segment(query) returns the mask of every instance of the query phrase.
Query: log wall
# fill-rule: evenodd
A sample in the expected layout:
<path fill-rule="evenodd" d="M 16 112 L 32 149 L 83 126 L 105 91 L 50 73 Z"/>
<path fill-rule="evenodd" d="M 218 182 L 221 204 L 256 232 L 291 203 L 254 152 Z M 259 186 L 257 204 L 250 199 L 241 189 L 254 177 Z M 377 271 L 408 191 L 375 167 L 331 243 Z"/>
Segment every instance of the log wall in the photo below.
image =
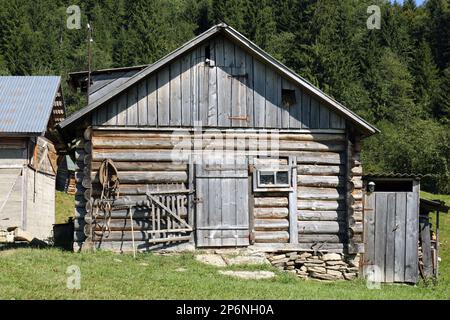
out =
<path fill-rule="evenodd" d="M 347 171 L 346 175 L 347 193 L 346 197 L 348 210 L 347 211 L 347 227 L 348 225 L 347 235 L 349 239 L 348 250 L 350 254 L 356 254 L 364 252 L 363 227 L 363 190 L 361 157 L 361 142 L 359 136 L 348 136 L 347 153 Z"/>
<path fill-rule="evenodd" d="M 289 156 L 295 156 L 297 160 L 297 200 L 293 207 L 296 215 L 295 220 L 290 220 L 290 199 L 289 192 L 256 192 L 251 194 L 252 207 L 251 230 L 254 243 L 258 245 L 287 244 L 291 241 L 290 232 L 297 230 L 298 234 L 297 247 L 303 249 L 342 250 L 347 243 L 348 235 L 348 224 L 359 217 L 358 207 L 359 196 L 362 192 L 358 184 L 360 178 L 358 166 L 353 164 L 352 170 L 347 170 L 347 151 L 355 149 L 353 144 L 350 148 L 344 131 L 340 132 L 335 131 L 328 133 L 301 132 L 295 133 L 282 133 L 278 136 L 280 148 L 278 164 L 287 165 Z M 117 205 L 133 205 L 135 239 L 142 247 L 149 236 L 144 231 L 152 226 L 153 222 L 147 210 L 138 205 L 146 201 L 145 193 L 149 191 L 178 191 L 183 190 L 187 193 L 190 185 L 189 158 L 186 148 L 174 162 L 171 152 L 181 138 L 188 141 L 189 149 L 196 141 L 192 132 L 177 133 L 174 140 L 174 132 L 168 131 L 88 130 L 77 146 L 76 158 L 80 171 L 76 173 L 77 182 L 75 236 L 78 247 L 86 238 L 86 226 L 89 221 L 90 199 L 98 197 L 101 191 L 96 174 L 101 162 L 107 158 L 112 159 L 119 171 L 121 197 L 116 201 Z M 131 223 L 127 219 L 127 211 L 122 209 L 113 211 L 110 238 L 105 242 L 126 242 L 126 246 L 130 247 L 131 233 Z M 241 145 L 247 152 L 251 146 L 248 139 L 253 136 L 270 144 L 270 137 L 266 135 L 259 135 L 254 131 L 242 131 L 227 132 L 228 136 L 244 141 Z M 177 198 L 175 193 L 172 201 L 185 209 L 182 217 L 193 224 L 193 219 L 189 215 L 188 197 Z M 352 218 L 347 215 L 348 183 L 351 179 L 356 187 L 351 191 L 353 204 Z M 351 225 L 354 231 L 351 239 L 358 239 L 359 221 Z M 204 141 L 215 141 L 208 135 L 214 135 L 206 132 Z M 260 165 L 269 160 L 263 159 L 254 159 Z M 258 152 L 252 150 L 252 157 L 258 156 Z M 112 243 L 108 247 L 118 247 L 118 243 Z M 292 221 L 296 221 L 296 228 L 292 228 Z M 349 176 L 349 171 L 353 171 L 353 176 Z"/>
<path fill-rule="evenodd" d="M 131 248 L 131 242 L 134 237 L 137 248 L 147 247 L 149 239 L 154 243 L 159 242 L 145 231 L 152 230 L 173 230 L 176 222 L 168 222 L 161 218 L 165 213 L 160 209 L 148 210 L 146 204 L 148 200 L 146 193 L 156 194 L 156 198 L 170 209 L 177 210 L 181 219 L 188 221 L 188 184 L 189 168 L 186 160 L 179 163 L 172 162 L 170 155 L 171 148 L 165 139 L 147 138 L 128 132 L 125 137 L 117 132 L 109 132 L 93 131 L 88 129 L 78 144 L 76 153 L 77 163 L 80 169 L 76 174 L 77 184 L 75 218 L 75 241 L 78 248 L 87 239 L 99 248 Z M 98 220 L 91 233 L 91 209 L 94 202 L 100 198 L 102 190 L 98 177 L 98 170 L 104 159 L 112 159 L 119 172 L 120 186 L 119 197 L 115 200 L 110 223 L 104 216 L 102 212 L 98 212 Z M 125 208 L 130 206 L 133 217 L 133 224 L 130 219 L 130 212 Z M 185 236 L 182 240 L 190 240 L 191 236 Z M 158 196 L 158 192 L 165 194 Z M 101 232 L 104 229 L 108 231 Z"/>

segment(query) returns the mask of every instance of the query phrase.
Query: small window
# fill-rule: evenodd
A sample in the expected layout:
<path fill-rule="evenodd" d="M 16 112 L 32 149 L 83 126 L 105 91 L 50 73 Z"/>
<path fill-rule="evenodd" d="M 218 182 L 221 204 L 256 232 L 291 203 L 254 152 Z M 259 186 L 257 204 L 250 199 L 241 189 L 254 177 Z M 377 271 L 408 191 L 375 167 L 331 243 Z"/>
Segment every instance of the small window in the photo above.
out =
<path fill-rule="evenodd" d="M 257 188 L 290 188 L 290 174 L 289 170 L 285 170 L 281 171 L 257 171 Z"/>
<path fill-rule="evenodd" d="M 288 185 L 289 183 L 289 175 L 287 171 L 276 172 L 276 180 L 278 184 Z"/>
<path fill-rule="evenodd" d="M 205 47 L 205 60 L 207 61 L 211 59 L 211 57 L 210 46 L 208 45 L 206 46 Z"/>
<path fill-rule="evenodd" d="M 282 102 L 283 106 L 287 108 L 296 104 L 296 99 L 295 90 L 289 89 L 282 89 Z"/>
<path fill-rule="evenodd" d="M 275 176 L 273 172 L 260 172 L 259 175 L 259 184 L 262 185 L 268 186 L 270 185 L 274 185 L 275 183 Z"/>

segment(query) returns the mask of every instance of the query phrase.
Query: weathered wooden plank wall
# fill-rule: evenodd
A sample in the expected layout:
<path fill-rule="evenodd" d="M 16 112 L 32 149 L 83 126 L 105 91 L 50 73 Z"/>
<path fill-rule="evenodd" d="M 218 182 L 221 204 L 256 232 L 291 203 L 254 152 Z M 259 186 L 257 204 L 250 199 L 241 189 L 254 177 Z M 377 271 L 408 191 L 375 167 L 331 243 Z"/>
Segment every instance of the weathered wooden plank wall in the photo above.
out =
<path fill-rule="evenodd" d="M 193 127 L 195 121 L 201 121 L 204 127 L 245 127 L 296 129 L 342 129 L 346 127 L 344 119 L 329 109 L 326 105 L 275 72 L 273 68 L 264 64 L 225 37 L 221 36 L 212 39 L 181 57 L 120 95 L 94 112 L 92 116 L 92 124 L 106 126 L 179 127 Z M 282 102 L 282 89 L 293 90 L 295 94 L 294 105 L 284 106 Z"/>
<path fill-rule="evenodd" d="M 18 138 L 0 138 L 0 169 L 20 168 L 24 165 L 28 163 L 27 143 L 26 139 Z"/>
<path fill-rule="evenodd" d="M 418 279 L 418 256 L 419 220 L 418 210 L 419 206 L 418 199 L 418 182 L 414 181 L 413 192 L 376 192 L 369 194 L 365 197 L 365 242 L 364 263 L 365 269 L 375 266 L 378 268 L 380 281 L 389 283 L 398 282 L 403 282 L 416 283 Z"/>
<path fill-rule="evenodd" d="M 25 220 L 26 226 L 24 229 L 37 238 L 45 240 L 52 236 L 53 226 L 55 222 L 55 183 L 56 177 L 42 172 L 33 170 L 30 168 L 25 168 L 24 173 L 26 176 L 26 187 L 27 189 L 25 193 L 27 203 Z"/>
<path fill-rule="evenodd" d="M 23 202 L 23 183 L 22 168 L 17 168 L 13 169 L 0 169 L 0 229 L 6 230 L 7 228 L 16 226 L 23 227 L 23 212 L 22 208 Z"/>

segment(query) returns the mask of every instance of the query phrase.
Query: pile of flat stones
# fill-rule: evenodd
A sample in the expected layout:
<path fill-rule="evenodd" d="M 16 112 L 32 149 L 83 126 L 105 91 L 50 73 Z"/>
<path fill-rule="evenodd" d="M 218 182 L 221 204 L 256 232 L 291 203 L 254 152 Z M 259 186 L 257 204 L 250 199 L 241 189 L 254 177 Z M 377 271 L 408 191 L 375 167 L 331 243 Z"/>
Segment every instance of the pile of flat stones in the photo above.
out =
<path fill-rule="evenodd" d="M 358 276 L 359 256 L 355 255 L 347 256 L 337 253 L 322 253 L 300 252 L 289 252 L 287 253 L 272 253 L 268 254 L 268 259 L 272 265 L 278 268 L 278 269 L 294 273 L 299 277 L 304 279 L 311 278 L 322 280 L 353 280 Z"/>

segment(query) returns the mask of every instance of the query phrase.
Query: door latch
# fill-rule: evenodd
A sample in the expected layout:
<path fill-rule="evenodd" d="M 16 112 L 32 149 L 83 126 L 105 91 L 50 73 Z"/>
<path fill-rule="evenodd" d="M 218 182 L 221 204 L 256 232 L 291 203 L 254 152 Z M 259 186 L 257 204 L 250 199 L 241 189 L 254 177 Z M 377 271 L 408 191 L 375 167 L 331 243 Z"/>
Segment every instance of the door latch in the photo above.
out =
<path fill-rule="evenodd" d="M 203 203 L 203 198 L 199 197 L 195 197 L 193 200 L 193 202 L 197 204 L 198 203 Z"/>

